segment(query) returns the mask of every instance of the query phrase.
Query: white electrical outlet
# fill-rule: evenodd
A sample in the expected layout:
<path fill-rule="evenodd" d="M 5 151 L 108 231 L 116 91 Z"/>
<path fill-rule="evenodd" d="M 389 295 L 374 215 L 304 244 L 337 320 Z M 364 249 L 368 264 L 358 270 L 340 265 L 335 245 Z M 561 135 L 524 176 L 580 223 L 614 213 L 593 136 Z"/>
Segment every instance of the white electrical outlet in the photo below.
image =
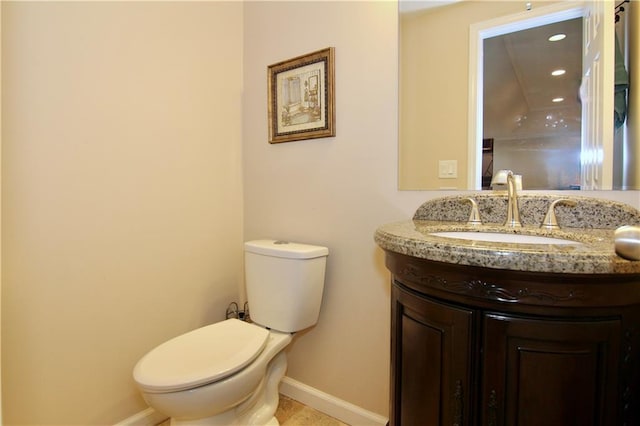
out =
<path fill-rule="evenodd" d="M 439 160 L 439 171 L 438 178 L 449 179 L 457 178 L 457 160 Z"/>

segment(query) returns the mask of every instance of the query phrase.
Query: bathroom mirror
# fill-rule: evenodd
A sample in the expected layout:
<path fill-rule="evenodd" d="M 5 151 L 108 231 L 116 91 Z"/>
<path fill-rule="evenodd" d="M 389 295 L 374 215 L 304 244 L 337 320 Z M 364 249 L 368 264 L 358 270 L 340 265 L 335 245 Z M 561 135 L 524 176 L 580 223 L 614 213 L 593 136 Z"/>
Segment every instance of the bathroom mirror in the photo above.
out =
<path fill-rule="evenodd" d="M 613 87 L 611 91 L 611 105 L 602 107 L 602 99 L 590 96 L 597 108 L 586 108 L 586 113 L 595 114 L 611 129 L 609 138 L 591 135 L 591 139 L 609 143 L 606 147 L 584 148 L 587 131 L 580 128 L 586 121 L 574 112 L 563 115 L 557 107 L 550 112 L 532 111 L 528 114 L 508 104 L 522 88 L 515 87 L 524 78 L 521 71 L 498 77 L 493 70 L 488 74 L 501 84 L 490 93 L 489 104 L 505 107 L 503 115 L 516 129 L 539 118 L 543 124 L 556 125 L 557 140 L 563 143 L 549 146 L 539 140 L 527 145 L 518 135 L 501 139 L 485 137 L 483 130 L 491 126 L 482 122 L 482 62 L 473 65 L 474 40 L 486 36 L 486 40 L 519 30 L 518 21 L 526 20 L 535 15 L 545 15 L 547 10 L 565 11 L 565 16 L 552 22 L 573 21 L 572 34 L 581 34 L 585 20 L 577 10 L 587 3 L 551 2 L 458 1 L 448 2 L 410 2 L 405 4 L 420 10 L 407 10 L 400 1 L 400 71 L 399 188 L 406 190 L 482 189 L 483 156 L 492 153 L 496 162 L 509 158 L 507 163 L 496 163 L 494 169 L 508 168 L 523 174 L 523 189 L 636 189 L 637 151 L 633 146 L 625 147 L 625 167 L 620 159 L 621 146 L 635 140 L 632 132 L 627 132 L 628 121 L 622 130 L 613 131 Z M 598 2 L 611 8 L 602 16 L 609 16 L 612 22 L 608 28 L 613 32 L 626 25 L 626 34 L 634 22 L 627 12 L 621 14 L 621 23 L 614 24 L 614 2 Z M 533 57 L 544 58 L 551 55 L 532 52 L 528 45 L 512 44 L 510 62 Z M 578 95 L 583 77 L 572 72 L 568 75 L 574 95 L 564 96 L 579 107 L 585 105 L 586 100 Z M 596 176 L 596 185 L 588 186 L 580 179 L 590 171 L 582 169 L 591 160 L 608 166 L 589 172 Z M 582 57 L 581 45 L 570 38 L 563 43 L 573 49 Z M 577 179 L 557 177 L 564 173 L 578 175 Z M 492 23 L 503 32 L 493 35 Z M 504 155 L 505 140 L 510 148 L 508 155 Z M 499 66 L 498 61 L 492 59 L 490 65 Z M 623 176 L 627 169 L 633 172 L 628 176 Z M 426 4 L 430 9 L 419 9 Z M 503 46 L 510 41 L 500 41 Z"/>

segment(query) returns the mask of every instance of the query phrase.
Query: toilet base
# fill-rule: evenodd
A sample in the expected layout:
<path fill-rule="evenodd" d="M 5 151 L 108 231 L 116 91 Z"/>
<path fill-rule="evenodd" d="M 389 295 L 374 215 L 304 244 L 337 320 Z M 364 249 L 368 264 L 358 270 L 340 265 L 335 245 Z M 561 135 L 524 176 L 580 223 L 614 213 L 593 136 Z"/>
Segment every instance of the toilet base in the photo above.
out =
<path fill-rule="evenodd" d="M 274 416 L 279 403 L 279 384 L 285 374 L 287 365 L 286 354 L 283 350 L 272 359 L 267 368 L 267 374 L 253 394 L 238 406 L 213 416 L 200 419 L 183 419 L 171 418 L 171 426 L 279 426 L 279 422 Z"/>
<path fill-rule="evenodd" d="M 232 425 L 239 426 L 244 424 L 238 423 L 229 423 L 229 421 L 233 421 L 233 419 L 228 419 L 226 420 L 222 418 L 216 419 L 210 418 L 205 419 L 187 420 L 181 420 L 171 419 L 170 426 L 223 426 Z M 260 426 L 280 426 L 280 424 L 274 415 L 271 420 Z M 216 423 L 209 423 L 214 421 Z"/>

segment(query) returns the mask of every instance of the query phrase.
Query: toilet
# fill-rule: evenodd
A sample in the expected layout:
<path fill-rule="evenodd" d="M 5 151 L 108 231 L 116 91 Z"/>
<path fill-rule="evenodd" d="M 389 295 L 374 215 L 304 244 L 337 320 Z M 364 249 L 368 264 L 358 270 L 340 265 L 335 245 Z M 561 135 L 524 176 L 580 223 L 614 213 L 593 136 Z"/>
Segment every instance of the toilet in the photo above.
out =
<path fill-rule="evenodd" d="M 230 319 L 200 328 L 174 338 L 154 348 L 139 360 L 132 374 L 145 400 L 153 409 L 170 417 L 172 425 L 279 425 L 274 415 L 279 401 L 278 386 L 285 373 L 287 362 L 284 350 L 292 340 L 292 333 L 315 325 L 318 319 L 324 285 L 325 267 L 329 249 L 325 247 L 274 240 L 257 240 L 244 243 L 246 291 L 252 323 Z"/>

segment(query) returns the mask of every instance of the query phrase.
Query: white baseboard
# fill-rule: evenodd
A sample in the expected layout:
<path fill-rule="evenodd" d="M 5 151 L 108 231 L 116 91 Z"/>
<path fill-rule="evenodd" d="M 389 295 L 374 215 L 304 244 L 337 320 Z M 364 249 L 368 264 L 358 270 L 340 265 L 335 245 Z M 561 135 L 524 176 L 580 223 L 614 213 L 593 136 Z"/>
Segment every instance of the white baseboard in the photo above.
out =
<path fill-rule="evenodd" d="M 387 418 L 340 399 L 285 376 L 280 383 L 280 393 L 304 404 L 339 420 L 342 422 L 352 426 L 384 426 L 389 422 Z"/>
<path fill-rule="evenodd" d="M 298 381 L 285 376 L 281 381 L 279 389 L 280 393 L 339 420 L 342 422 L 352 426 L 384 426 L 389 422 L 387 418 L 330 395 Z M 119 422 L 115 426 L 153 426 L 167 420 L 166 416 L 157 412 L 152 408 L 147 409 L 131 416 Z"/>
<path fill-rule="evenodd" d="M 147 408 L 145 410 L 135 414 L 119 422 L 115 426 L 154 426 L 168 419 L 167 416 L 155 411 L 153 408 Z"/>

